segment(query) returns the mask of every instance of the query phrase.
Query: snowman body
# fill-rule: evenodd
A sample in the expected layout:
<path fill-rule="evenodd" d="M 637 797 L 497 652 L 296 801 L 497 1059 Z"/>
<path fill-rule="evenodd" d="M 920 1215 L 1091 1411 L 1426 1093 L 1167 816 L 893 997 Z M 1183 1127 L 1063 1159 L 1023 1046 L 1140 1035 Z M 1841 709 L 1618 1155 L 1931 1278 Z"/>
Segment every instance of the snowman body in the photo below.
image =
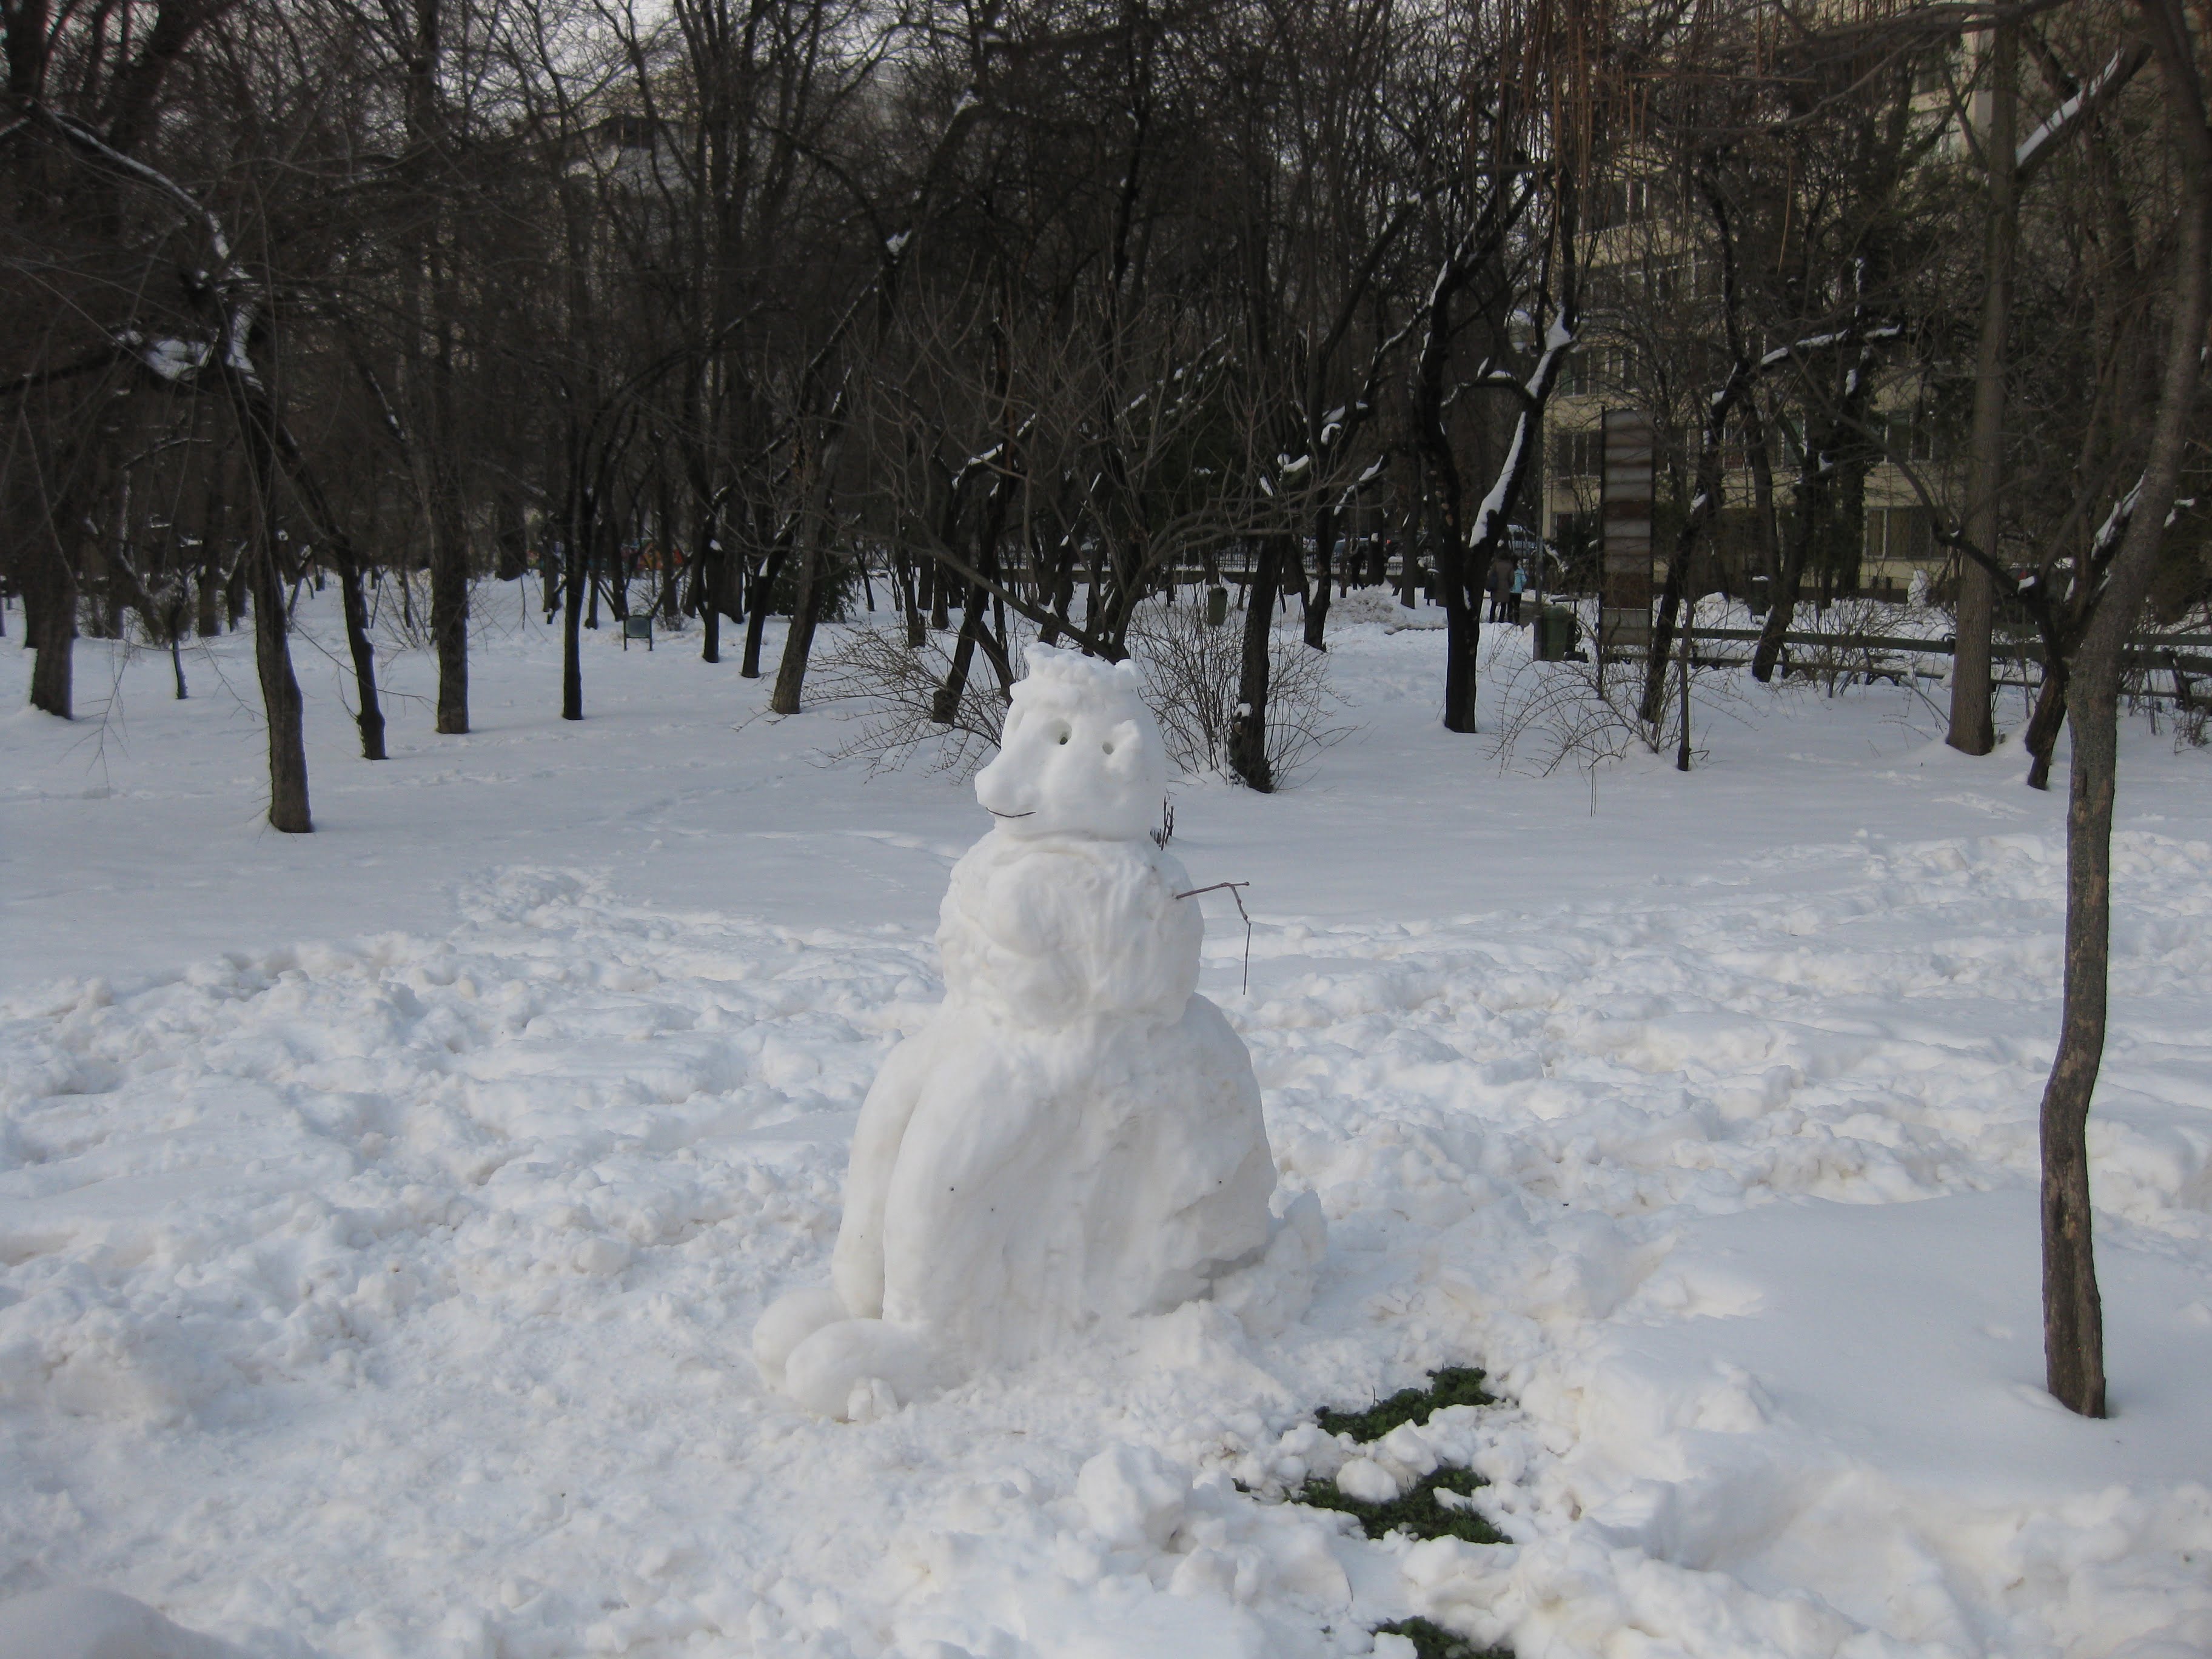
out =
<path fill-rule="evenodd" d="M 955 866 L 939 915 L 947 1000 L 930 1024 L 894 1050 L 868 1093 L 855 1133 L 830 1289 L 788 1297 L 763 1320 L 755 1350 L 770 1379 L 825 1415 L 854 1415 L 872 1385 L 902 1398 L 975 1364 L 1023 1362 L 1100 1321 L 1164 1310 L 1205 1293 L 1212 1279 L 1253 1259 L 1267 1245 L 1274 1173 L 1249 1054 L 1217 1007 L 1195 992 L 1204 924 L 1183 870 L 1146 836 L 1165 778 L 1158 736 L 1127 667 L 1033 647 L 995 759 L 977 778 L 978 798 L 999 822 Z"/>

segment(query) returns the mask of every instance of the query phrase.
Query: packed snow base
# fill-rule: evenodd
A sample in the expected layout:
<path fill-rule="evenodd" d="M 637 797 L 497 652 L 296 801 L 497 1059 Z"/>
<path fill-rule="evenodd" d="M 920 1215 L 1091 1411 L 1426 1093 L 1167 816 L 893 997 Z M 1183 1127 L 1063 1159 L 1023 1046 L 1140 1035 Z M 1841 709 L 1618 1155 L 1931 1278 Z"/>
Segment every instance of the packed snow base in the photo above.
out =
<path fill-rule="evenodd" d="M 1425 1614 L 1524 1655 L 2178 1658 L 2212 1650 L 2212 851 L 2201 758 L 2136 742 L 2116 866 L 2115 1026 L 2092 1137 L 2116 1418 L 2084 1424 L 2037 1388 L 2034 1109 L 2056 1026 L 2063 804 L 1910 746 L 1898 703 L 1785 704 L 1690 795 L 1670 773 L 1610 773 L 1584 793 L 1492 774 L 1441 784 L 1399 751 L 1431 740 L 1427 646 L 1350 629 L 1333 651 L 1368 733 L 1332 754 L 1303 799 L 1197 793 L 1178 811 L 1177 846 L 1197 880 L 1261 876 L 1251 994 L 1236 929 L 1207 944 L 1200 981 L 1250 1049 L 1286 1192 L 1310 1193 L 1329 1223 L 1273 1335 L 1267 1310 L 1197 1302 L 859 1425 L 824 1423 L 769 1390 L 746 1351 L 774 1298 L 828 1272 L 853 1126 L 872 1078 L 944 995 L 924 915 L 821 895 L 686 902 L 593 839 L 582 790 L 534 795 L 533 866 L 486 837 L 456 926 L 199 955 L 198 885 L 302 854 L 246 827 L 162 842 L 202 796 L 251 787 L 251 726 L 164 746 L 143 736 L 97 801 L 81 752 L 21 720 L 8 726 L 11 917 L 104 855 L 106 825 L 162 848 L 175 915 L 108 900 L 75 949 L 190 965 L 30 983 L 0 1013 L 0 1595 L 94 1584 L 258 1656 L 1359 1654 L 1391 1619 Z M 1479 1471 L 1475 1503 L 1510 1543 L 1368 1541 L 1345 1517 L 1274 1501 L 1352 1449 L 1311 1420 L 1475 1361 L 1505 1401 L 1391 1433 L 1352 1483 L 1413 1481 L 1438 1462 Z M 848 775 L 743 762 L 789 781 L 795 824 L 825 823 L 884 868 L 939 873 L 957 848 L 959 797 L 921 780 L 882 794 Z M 356 913 L 440 859 L 451 820 L 419 809 L 421 842 L 344 840 L 344 787 L 422 788 L 404 757 L 359 783 L 325 760 L 326 828 L 310 854 Z M 438 769 L 530 777 L 562 755 L 607 767 L 620 755 L 537 728 L 421 746 Z M 702 739 L 652 681 L 664 748 L 614 718 L 583 728 L 678 774 Z M 1454 829 L 1519 815 L 1535 851 L 1462 852 Z M 488 704 L 550 656 L 480 657 Z M 1444 848 L 1394 914 L 1409 830 Z M 1789 835 L 1741 830 L 1747 801 L 1803 811 Z M 945 833 L 855 842 L 839 825 L 901 819 Z M 681 659 L 595 659 L 596 685 Z"/>
<path fill-rule="evenodd" d="M 976 777 L 976 798 L 998 823 L 954 866 L 938 930 L 948 997 L 937 1019 L 890 1054 L 863 1103 L 853 1141 L 830 1285 L 788 1294 L 757 1326 L 752 1349 L 765 1380 L 820 1415 L 848 1419 L 881 1414 L 976 1366 L 1027 1360 L 1100 1322 L 1164 1312 L 1209 1292 L 1217 1279 L 1262 1265 L 1276 1176 L 1249 1058 L 1216 1006 L 1197 994 L 1203 922 L 1188 875 L 1146 836 L 1168 781 L 1159 731 L 1139 697 L 1134 668 L 1032 645 L 994 760 Z M 1311 1222 L 1292 1243 L 1304 1268 L 1319 1252 Z"/>

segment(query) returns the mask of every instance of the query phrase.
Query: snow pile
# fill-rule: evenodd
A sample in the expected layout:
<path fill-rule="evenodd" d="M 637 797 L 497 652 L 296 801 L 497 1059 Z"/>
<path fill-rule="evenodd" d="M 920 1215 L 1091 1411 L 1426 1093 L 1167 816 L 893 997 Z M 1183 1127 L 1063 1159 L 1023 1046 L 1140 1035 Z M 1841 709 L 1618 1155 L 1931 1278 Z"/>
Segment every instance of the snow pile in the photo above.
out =
<path fill-rule="evenodd" d="M 1204 924 L 1185 872 L 1146 837 L 1167 780 L 1160 739 L 1131 668 L 1033 646 L 994 759 L 975 779 L 977 799 L 1000 822 L 954 866 L 938 931 L 948 995 L 939 1017 L 892 1053 L 868 1093 L 855 1133 L 830 1289 L 795 1292 L 772 1307 L 755 1333 L 754 1352 L 765 1379 L 821 1415 L 853 1419 L 880 1413 L 927 1390 L 939 1376 L 1027 1359 L 1101 1321 L 1168 1311 L 1255 1260 L 1267 1243 L 1274 1170 L 1249 1058 L 1216 1006 L 1195 994 Z"/>
<path fill-rule="evenodd" d="M 1395 591 L 1387 587 L 1357 587 L 1331 599 L 1328 621 L 1333 629 L 1355 624 L 1375 624 L 1391 633 L 1411 629 L 1425 630 L 1444 628 L 1446 617 L 1442 607 L 1425 603 L 1410 609 L 1401 605 Z"/>

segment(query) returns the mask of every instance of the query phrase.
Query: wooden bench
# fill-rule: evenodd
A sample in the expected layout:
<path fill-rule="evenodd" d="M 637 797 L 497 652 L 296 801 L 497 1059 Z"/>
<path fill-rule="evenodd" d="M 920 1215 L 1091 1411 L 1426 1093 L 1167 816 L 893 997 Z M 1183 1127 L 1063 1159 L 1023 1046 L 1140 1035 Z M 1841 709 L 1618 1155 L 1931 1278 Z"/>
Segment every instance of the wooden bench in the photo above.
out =
<path fill-rule="evenodd" d="M 2212 656 L 2189 654 L 2168 649 L 2160 653 L 2172 680 L 2177 706 L 2184 709 L 2194 708 L 2212 710 Z"/>

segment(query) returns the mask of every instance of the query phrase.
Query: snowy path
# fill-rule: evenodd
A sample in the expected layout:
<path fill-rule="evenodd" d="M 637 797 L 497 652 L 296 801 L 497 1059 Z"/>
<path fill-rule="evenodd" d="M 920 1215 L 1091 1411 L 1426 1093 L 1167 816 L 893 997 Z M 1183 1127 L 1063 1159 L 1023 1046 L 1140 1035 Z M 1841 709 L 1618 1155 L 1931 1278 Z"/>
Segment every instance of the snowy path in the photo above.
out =
<path fill-rule="evenodd" d="M 1480 915 L 1456 892 L 1427 920 L 1304 872 L 1354 854 L 1283 809 L 1248 998 L 1237 993 L 1242 931 L 1216 915 L 1206 984 L 1252 1046 L 1285 1180 L 1321 1195 L 1333 1246 L 1311 1310 L 1271 1340 L 1203 1306 L 865 1427 L 817 1425 L 761 1390 L 744 1350 L 761 1305 L 823 1271 L 852 1115 L 882 1054 L 936 999 L 934 953 L 915 908 L 814 901 L 811 924 L 672 896 L 599 858 L 505 860 L 481 843 L 442 892 L 457 919 L 358 940 L 170 957 L 105 980 L 12 975 L 0 1036 L 0 1591 L 103 1583 L 264 1656 L 1289 1656 L 1365 1652 L 1374 1623 L 1423 1612 L 1540 1655 L 2172 1656 L 2212 1649 L 2212 867 L 2201 757 L 2149 756 L 2166 794 L 2120 839 L 2116 1021 L 2094 1136 L 2116 1419 L 2081 1424 L 2041 1398 L 2034 1297 L 2033 1117 L 2056 1017 L 2059 853 L 2045 814 L 2008 833 L 1952 833 L 1965 807 L 1923 788 L 1875 830 L 1851 809 L 1897 763 L 1863 760 L 1801 811 L 1831 832 L 1783 844 L 1767 820 L 1623 872 L 1608 893 L 1572 881 Z M 1472 1360 L 1514 1405 L 1440 1417 L 1426 1441 L 1494 1480 L 1480 1500 L 1511 1545 L 1367 1543 L 1334 1516 L 1240 1494 L 1334 1467 L 1310 1415 Z M 805 787 L 883 885 L 936 882 L 966 822 L 957 799 L 860 794 L 818 769 Z M 1476 780 L 1562 839 L 1577 832 L 1583 786 Z M 1244 857 L 1244 799 L 1206 793 L 1184 814 L 1207 858 Z M 1426 741 L 1381 670 L 1358 683 L 1381 749 Z M 1118 1446 L 1129 1492 L 1156 1487 L 1148 1530 L 1076 1475 Z M 1800 711 L 1853 745 L 1847 703 Z M 1747 799 L 1755 771 L 1705 799 Z"/>

